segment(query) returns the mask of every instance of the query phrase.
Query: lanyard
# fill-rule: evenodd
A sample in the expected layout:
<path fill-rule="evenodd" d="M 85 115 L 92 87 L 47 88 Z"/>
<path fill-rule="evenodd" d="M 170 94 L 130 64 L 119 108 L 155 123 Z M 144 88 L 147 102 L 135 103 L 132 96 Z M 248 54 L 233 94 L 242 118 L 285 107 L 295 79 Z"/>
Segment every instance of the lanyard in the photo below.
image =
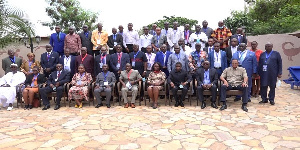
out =
<path fill-rule="evenodd" d="M 149 33 L 148 35 L 144 35 L 145 39 L 148 40 Z"/>
<path fill-rule="evenodd" d="M 113 40 L 116 40 L 116 35 L 114 33 L 113 38 Z"/>
<path fill-rule="evenodd" d="M 188 30 L 186 31 L 185 32 L 185 36 L 186 40 L 188 40 L 189 32 L 189 30 Z"/>
<path fill-rule="evenodd" d="M 121 62 L 122 52 L 120 53 L 118 53 L 118 63 L 120 63 Z"/>
<path fill-rule="evenodd" d="M 208 28 L 203 28 L 204 33 L 206 33 L 207 29 Z"/>
<path fill-rule="evenodd" d="M 12 63 L 15 63 L 15 55 L 13 59 L 11 57 L 10 59 Z"/>
<path fill-rule="evenodd" d="M 160 35 L 157 35 L 157 43 L 159 43 L 160 37 Z"/>
<path fill-rule="evenodd" d="M 219 53 L 215 52 L 217 59 L 218 62 L 218 57 Z"/>
<path fill-rule="evenodd" d="M 87 38 L 88 38 L 88 34 L 90 33 L 86 32 L 84 33 L 86 37 Z"/>
<path fill-rule="evenodd" d="M 82 58 L 82 54 L 81 57 L 81 62 L 82 64 L 85 58 L 86 58 L 87 54 Z"/>
<path fill-rule="evenodd" d="M 268 59 L 271 55 L 273 51 L 273 49 L 268 55 L 266 51 L 266 58 L 265 63 L 266 63 Z"/>
<path fill-rule="evenodd" d="M 245 51 L 239 53 L 240 57 L 239 55 L 239 60 L 241 60 L 241 59 L 245 53 Z"/>
<path fill-rule="evenodd" d="M 36 80 L 38 75 L 39 75 L 39 73 L 36 75 L 34 75 L 33 80 L 34 82 Z"/>
<path fill-rule="evenodd" d="M 65 65 L 69 63 L 68 62 L 71 56 L 67 57 L 65 56 L 66 61 L 65 64 Z"/>
<path fill-rule="evenodd" d="M 177 56 L 179 62 L 180 58 L 180 54 L 174 54 Z"/>
<path fill-rule="evenodd" d="M 80 74 L 80 82 L 82 79 L 84 75 L 85 77 L 85 73 L 84 72 L 81 76 Z"/>
<path fill-rule="evenodd" d="M 104 80 L 105 82 L 107 77 L 109 72 L 108 71 L 105 75 L 104 73 L 103 71 Z"/>
<path fill-rule="evenodd" d="M 202 34 L 201 33 L 200 31 L 198 34 L 196 33 L 198 39 L 200 37 L 198 36 Z"/>
<path fill-rule="evenodd" d="M 106 55 L 102 56 L 104 55 L 101 55 L 100 62 L 103 63 L 105 58 L 106 58 Z"/>
<path fill-rule="evenodd" d="M 176 35 L 177 31 L 178 30 L 172 30 L 174 31 L 174 35 Z"/>
<path fill-rule="evenodd" d="M 29 68 L 31 68 L 33 61 L 32 63 L 29 59 L 28 62 L 29 64 Z"/>
<path fill-rule="evenodd" d="M 130 76 L 132 72 L 132 68 L 128 73 L 128 81 L 130 81 Z"/>
<path fill-rule="evenodd" d="M 205 74 L 203 75 L 205 75 L 205 79 L 210 79 L 208 78 L 209 74 L 209 68 L 206 72 L 205 70 Z"/>
<path fill-rule="evenodd" d="M 137 54 L 138 56 L 139 50 L 134 56 L 134 61 L 135 61 Z"/>
<path fill-rule="evenodd" d="M 148 54 L 147 52 L 147 57 L 149 62 L 150 61 L 152 54 Z"/>
<path fill-rule="evenodd" d="M 47 60 L 49 61 L 51 53 L 47 53 Z"/>

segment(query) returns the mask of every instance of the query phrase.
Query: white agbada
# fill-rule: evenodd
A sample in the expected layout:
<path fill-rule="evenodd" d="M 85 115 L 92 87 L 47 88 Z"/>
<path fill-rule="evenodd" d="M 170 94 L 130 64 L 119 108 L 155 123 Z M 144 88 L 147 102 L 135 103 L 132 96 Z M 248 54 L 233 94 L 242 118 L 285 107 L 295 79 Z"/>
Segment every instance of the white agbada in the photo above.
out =
<path fill-rule="evenodd" d="M 0 85 L 7 84 L 11 85 L 9 86 L 11 87 L 0 87 L 0 99 L 3 106 L 4 107 L 8 106 L 9 103 L 13 103 L 15 99 L 16 95 L 16 86 L 20 84 L 25 82 L 26 78 L 26 75 L 25 77 L 24 73 L 17 71 L 18 72 L 14 74 L 11 72 L 8 73 L 1 78 L 0 79 Z"/>
<path fill-rule="evenodd" d="M 208 39 L 205 33 L 203 32 L 198 33 L 200 34 L 193 33 L 191 34 L 189 40 L 192 46 L 192 50 L 195 51 L 196 49 L 195 50 L 195 45 L 196 43 L 200 43 L 201 45 L 201 49 L 202 51 L 205 46 L 205 42 L 206 42 L 208 41 Z M 198 42 L 193 40 L 196 40 L 194 39 L 198 40 Z M 201 42 L 200 39 L 203 41 L 205 41 L 203 42 Z"/>

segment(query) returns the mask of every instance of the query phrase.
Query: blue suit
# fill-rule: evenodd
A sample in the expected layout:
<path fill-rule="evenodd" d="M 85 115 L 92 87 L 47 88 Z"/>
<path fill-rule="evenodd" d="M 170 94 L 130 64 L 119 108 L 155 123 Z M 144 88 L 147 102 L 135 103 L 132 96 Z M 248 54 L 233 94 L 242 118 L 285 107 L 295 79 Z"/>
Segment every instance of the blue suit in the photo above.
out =
<path fill-rule="evenodd" d="M 252 74 L 256 74 L 257 72 L 257 60 L 254 52 L 247 50 L 247 53 L 243 61 L 240 65 L 244 68 L 245 68 L 247 73 L 248 79 L 248 97 L 250 98 L 252 86 Z M 232 59 L 235 59 L 240 60 L 239 53 L 241 51 L 237 51 L 237 52 L 233 54 Z"/>
<path fill-rule="evenodd" d="M 221 53 L 221 69 L 217 69 L 218 77 L 220 77 L 223 71 L 228 67 L 227 64 L 227 59 L 226 52 L 225 52 L 221 50 L 218 52 Z M 210 63 L 210 68 L 214 68 L 214 51 L 213 51 L 209 53 L 208 56 L 208 60 Z"/>
<path fill-rule="evenodd" d="M 76 56 L 70 56 L 72 55 L 68 56 L 71 57 L 70 68 L 71 69 L 70 74 L 70 79 L 71 77 L 70 81 L 72 79 L 75 73 L 75 66 Z M 63 65 L 63 69 L 64 67 L 64 56 L 59 58 L 59 63 Z"/>
<path fill-rule="evenodd" d="M 167 63 L 170 55 L 173 53 L 169 51 L 166 51 L 166 59 L 164 63 L 164 54 L 160 51 L 156 53 L 155 62 L 159 62 L 163 67 L 167 67 Z M 169 73 L 168 69 L 166 68 L 161 70 L 166 74 L 166 77 L 168 77 Z"/>
<path fill-rule="evenodd" d="M 64 41 L 66 34 L 62 32 L 60 32 L 59 39 L 58 41 L 57 34 L 58 33 L 54 33 L 52 35 L 51 33 L 50 40 L 49 44 L 53 47 L 53 51 L 57 52 L 61 57 L 64 53 Z"/>

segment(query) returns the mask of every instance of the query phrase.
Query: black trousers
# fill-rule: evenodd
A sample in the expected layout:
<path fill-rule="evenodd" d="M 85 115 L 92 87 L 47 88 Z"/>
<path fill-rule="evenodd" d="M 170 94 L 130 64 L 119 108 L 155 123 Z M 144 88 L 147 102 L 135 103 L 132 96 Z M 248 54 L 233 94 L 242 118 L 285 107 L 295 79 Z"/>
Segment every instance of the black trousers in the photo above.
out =
<path fill-rule="evenodd" d="M 126 44 L 126 45 L 129 50 L 129 52 L 126 51 L 126 48 L 125 51 L 127 53 L 133 52 L 133 44 Z"/>
<path fill-rule="evenodd" d="M 185 98 L 185 97 L 187 94 L 189 87 L 190 86 L 184 86 L 182 89 L 175 85 L 173 89 L 172 87 L 171 90 L 173 94 L 174 98 L 176 102 L 182 102 Z M 177 92 L 178 90 L 182 90 L 181 100 L 179 101 L 178 95 Z"/>
<path fill-rule="evenodd" d="M 45 86 L 47 87 L 41 88 L 39 92 L 40 92 L 43 103 L 45 106 L 50 105 L 50 103 L 48 99 L 48 95 L 47 97 L 48 93 L 54 92 L 53 91 L 53 89 L 49 86 Z M 56 104 L 59 105 L 60 105 L 61 97 L 62 99 L 63 90 L 63 86 L 60 86 L 56 88 Z"/>
<path fill-rule="evenodd" d="M 236 86 L 238 87 L 233 87 L 230 85 L 227 87 L 224 85 L 221 86 L 220 95 L 220 101 L 222 102 L 226 102 L 226 91 L 231 90 L 239 90 L 243 92 L 242 97 L 242 102 L 245 104 L 249 103 L 248 102 L 248 87 L 243 87 L 240 85 Z"/>
<path fill-rule="evenodd" d="M 217 86 L 216 85 L 212 85 L 212 86 L 209 90 L 211 91 L 212 95 L 211 103 L 212 102 L 216 102 L 217 90 Z M 200 101 L 202 102 L 206 101 L 204 100 L 203 91 L 205 90 L 201 85 L 197 87 L 198 95 Z"/>
<path fill-rule="evenodd" d="M 261 96 L 262 100 L 263 101 L 267 101 L 267 92 L 268 86 L 261 86 L 260 91 Z M 270 90 L 268 95 L 269 99 L 270 102 L 274 102 L 275 96 L 275 87 L 273 87 L 269 86 Z"/>

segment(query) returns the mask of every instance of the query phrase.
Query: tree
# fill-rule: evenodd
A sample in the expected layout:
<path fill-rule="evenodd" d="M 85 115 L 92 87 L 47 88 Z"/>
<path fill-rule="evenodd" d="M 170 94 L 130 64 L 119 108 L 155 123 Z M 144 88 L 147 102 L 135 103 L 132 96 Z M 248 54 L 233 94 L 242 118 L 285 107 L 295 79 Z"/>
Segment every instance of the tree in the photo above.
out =
<path fill-rule="evenodd" d="M 165 22 L 169 22 L 170 23 L 170 27 L 174 26 L 173 25 L 172 23 L 174 22 L 178 22 L 179 27 L 180 26 L 184 26 L 185 24 L 189 24 L 191 27 L 197 24 L 199 22 L 196 20 L 190 19 L 183 17 L 177 17 L 173 16 L 167 17 L 168 16 L 163 16 L 164 19 L 160 20 L 157 21 L 146 26 L 150 27 L 148 28 L 150 29 L 152 28 L 152 24 L 156 24 L 158 27 L 163 28 L 164 28 L 164 24 Z"/>
<path fill-rule="evenodd" d="M 23 17 L 25 13 L 21 10 L 15 7 L 8 5 L 6 1 L 4 0 L 0 0 L 0 48 L 3 48 L 13 43 L 17 43 L 22 37 L 26 36 L 30 38 L 31 37 L 35 36 L 34 29 L 33 31 L 32 25 L 29 21 L 23 18 Z"/>
<path fill-rule="evenodd" d="M 46 0 L 49 4 L 49 5 L 46 9 L 46 11 L 48 15 L 52 20 L 52 22 L 44 23 L 45 26 L 49 26 L 52 31 L 56 25 L 57 27 L 57 25 L 61 26 L 62 30 L 67 33 L 69 27 L 75 26 L 77 32 L 81 29 L 82 25 L 86 25 L 91 29 L 96 21 L 98 17 L 97 18 L 98 13 L 96 13 L 86 10 L 82 9 L 78 0 Z"/>
<path fill-rule="evenodd" d="M 266 34 L 274 34 L 287 33 L 294 32 L 300 29 L 300 23 L 299 25 L 300 17 L 300 0 L 258 0 L 256 1 L 252 1 L 253 4 L 247 8 L 250 11 L 235 11 L 231 13 L 231 16 L 225 19 L 225 25 L 235 30 L 237 28 L 242 26 L 246 26 L 248 31 L 253 35 Z"/>

